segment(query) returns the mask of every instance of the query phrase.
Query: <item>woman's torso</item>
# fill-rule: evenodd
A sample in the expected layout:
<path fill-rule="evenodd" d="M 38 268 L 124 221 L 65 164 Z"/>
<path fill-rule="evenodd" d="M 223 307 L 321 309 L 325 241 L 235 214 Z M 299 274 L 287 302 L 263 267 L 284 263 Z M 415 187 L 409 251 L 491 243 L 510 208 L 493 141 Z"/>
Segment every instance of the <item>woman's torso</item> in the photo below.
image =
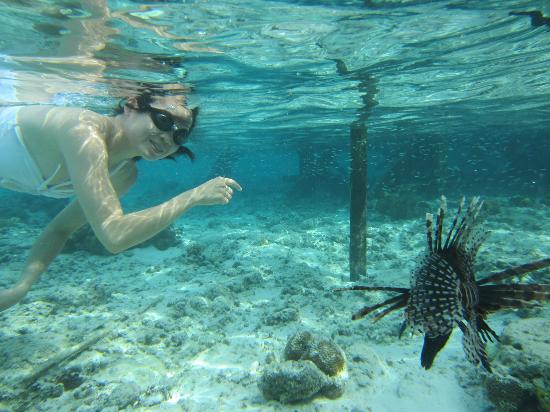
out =
<path fill-rule="evenodd" d="M 97 123 L 98 129 L 108 131 L 110 123 L 109 118 L 80 108 L 74 108 L 43 106 L 19 106 L 1 110 L 9 110 L 15 130 L 4 130 L 4 134 L 0 138 L 14 140 L 18 138 L 20 142 L 11 142 L 8 146 L 5 141 L 3 146 L 12 151 L 26 151 L 28 156 L 21 153 L 17 154 L 23 164 L 16 166 L 21 170 L 1 170 L 5 181 L 12 179 L 16 184 L 2 186 L 17 190 L 54 197 L 66 197 L 72 195 L 72 185 L 63 154 L 63 144 L 66 139 L 80 138 L 84 132 L 82 122 L 83 114 L 90 122 L 90 118 Z M 37 187 L 37 177 L 19 175 L 17 174 L 40 175 L 42 179 L 41 187 Z M 23 183 L 17 188 L 17 180 Z M 83 130 L 75 133 L 75 128 Z M 25 163 L 34 163 L 35 168 L 31 165 Z M 108 136 L 100 136 L 106 140 Z M 8 152 L 3 156 L 10 156 Z M 15 169 L 16 165 L 10 168 Z"/>

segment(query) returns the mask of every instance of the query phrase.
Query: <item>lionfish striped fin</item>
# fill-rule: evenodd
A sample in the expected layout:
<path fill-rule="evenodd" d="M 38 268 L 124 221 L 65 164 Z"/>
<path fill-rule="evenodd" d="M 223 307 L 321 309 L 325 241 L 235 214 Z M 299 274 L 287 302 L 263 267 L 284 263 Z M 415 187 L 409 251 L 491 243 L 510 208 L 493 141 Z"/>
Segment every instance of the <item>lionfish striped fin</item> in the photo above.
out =
<path fill-rule="evenodd" d="M 458 325 L 463 333 L 463 348 L 468 360 L 475 365 L 481 364 L 488 372 L 492 372 L 485 348 L 485 345 L 476 331 L 469 322 L 459 322 Z"/>
<path fill-rule="evenodd" d="M 479 287 L 479 295 L 478 312 L 483 315 L 503 309 L 520 308 L 527 308 L 540 306 L 538 302 L 543 302 L 550 301 L 550 284 L 501 284 L 499 285 L 484 285 Z"/>
<path fill-rule="evenodd" d="M 366 306 L 359 310 L 359 311 L 352 315 L 352 320 L 357 320 L 362 318 L 371 313 L 375 310 L 381 308 L 385 306 L 394 304 L 401 301 L 403 299 L 403 295 L 399 295 L 392 298 L 386 300 L 378 304 L 371 306 Z M 405 303 L 403 306 L 407 305 Z"/>
<path fill-rule="evenodd" d="M 497 285 L 484 285 L 479 287 L 480 295 L 489 299 L 520 299 L 526 301 L 538 300 L 543 301 L 550 300 L 550 284 L 499 284 Z"/>
<path fill-rule="evenodd" d="M 468 240 L 470 232 L 475 226 L 475 222 L 483 202 L 480 202 L 480 197 L 474 197 L 471 201 L 465 214 L 462 218 L 459 225 L 456 229 L 449 246 L 454 248 L 461 249 L 464 242 Z"/>
<path fill-rule="evenodd" d="M 460 262 L 465 266 L 472 266 L 481 244 L 485 241 L 489 232 L 478 225 L 477 220 L 478 215 L 483 203 L 478 197 L 474 197 L 470 202 L 465 213 L 462 212 L 465 199 L 462 198 L 450 229 L 447 236 L 444 246 L 442 246 L 441 251 L 455 254 L 460 257 Z"/>
<path fill-rule="evenodd" d="M 374 318 L 374 322 L 376 322 L 381 319 L 388 314 L 394 311 L 398 310 L 407 306 L 408 302 L 408 294 L 406 298 L 403 297 L 405 296 L 400 296 L 400 298 L 396 303 L 380 312 L 376 314 Z"/>
<path fill-rule="evenodd" d="M 492 282 L 492 283 L 501 281 L 508 278 L 517 276 L 521 276 L 527 273 L 538 270 L 543 268 L 550 267 L 550 258 L 546 258 L 541 260 L 532 262 L 514 267 L 506 269 L 502 271 L 491 274 L 477 282 L 478 285 L 483 285 Z"/>
<path fill-rule="evenodd" d="M 464 245 L 464 249 L 466 256 L 466 258 L 470 260 L 470 263 L 474 261 L 476 257 L 480 247 L 485 241 L 489 235 L 489 231 L 483 228 L 476 228 L 478 227 L 472 229 L 471 233 L 469 234 L 469 238 Z"/>
<path fill-rule="evenodd" d="M 486 314 L 495 312 L 499 310 L 506 309 L 532 308 L 534 308 L 541 306 L 536 302 L 530 302 L 518 299 L 499 299 L 492 302 L 485 303 L 478 305 L 477 309 L 481 313 L 485 315 Z"/>
<path fill-rule="evenodd" d="M 433 223 L 433 215 L 430 213 L 426 213 L 426 229 L 427 241 L 428 249 L 430 253 L 433 253 L 433 241 L 432 237 Z"/>
<path fill-rule="evenodd" d="M 477 328 L 479 335 L 480 333 L 481 338 L 484 343 L 490 342 L 494 342 L 493 337 L 496 341 L 500 341 L 495 331 L 486 323 L 484 319 L 478 316 L 477 323 Z"/>
<path fill-rule="evenodd" d="M 429 335 L 425 335 L 424 342 L 421 354 L 421 366 L 426 369 L 430 369 L 433 364 L 434 360 L 436 356 L 443 348 L 446 344 L 448 340 L 451 335 L 451 331 L 447 334 L 434 337 L 430 337 Z"/>
<path fill-rule="evenodd" d="M 450 263 L 439 255 L 433 254 L 426 257 L 424 263 L 413 273 L 410 296 L 409 305 L 406 311 L 408 322 L 414 331 L 422 332 L 434 337 L 450 333 L 456 322 L 462 319 L 462 310 L 459 298 L 459 290 L 458 277 Z"/>
<path fill-rule="evenodd" d="M 356 285 L 351 287 L 334 289 L 334 292 L 359 290 L 366 291 L 379 291 L 400 293 L 399 295 L 374 305 L 364 307 L 354 314 L 352 316 L 352 320 L 357 320 L 362 318 L 376 310 L 385 306 L 392 305 L 375 315 L 374 321 L 377 321 L 391 312 L 407 306 L 409 298 L 409 289 L 407 288 L 386 287 L 380 286 L 366 286 Z"/>
<path fill-rule="evenodd" d="M 440 206 L 438 211 L 437 220 L 435 240 L 436 241 L 435 250 L 439 253 L 442 249 L 442 237 L 443 225 L 446 209 L 446 200 L 445 196 L 441 196 L 440 202 Z"/>
<path fill-rule="evenodd" d="M 383 291 L 387 292 L 406 293 L 410 292 L 408 288 L 391 287 L 381 286 L 369 286 L 355 285 L 353 286 L 333 289 L 334 292 L 347 291 Z"/>
<path fill-rule="evenodd" d="M 482 207 L 484 202 L 480 201 L 480 197 L 479 196 L 472 198 L 466 216 L 465 226 L 463 228 L 460 244 L 466 244 L 470 240 L 472 231 L 477 227 L 476 223 L 478 215 Z"/>
<path fill-rule="evenodd" d="M 456 213 L 451 226 L 450 228 L 445 242 L 444 249 L 448 249 L 449 243 L 452 237 L 454 229 L 455 229 L 459 218 L 462 212 L 462 208 L 464 207 L 465 201 L 465 197 L 462 197 L 460 202 Z"/>

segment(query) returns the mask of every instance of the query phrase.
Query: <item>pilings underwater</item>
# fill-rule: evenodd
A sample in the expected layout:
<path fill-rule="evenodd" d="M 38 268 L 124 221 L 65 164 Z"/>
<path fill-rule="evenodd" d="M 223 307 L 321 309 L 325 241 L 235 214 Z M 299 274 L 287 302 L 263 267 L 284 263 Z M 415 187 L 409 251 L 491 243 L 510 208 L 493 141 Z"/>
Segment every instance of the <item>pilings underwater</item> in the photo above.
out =
<path fill-rule="evenodd" d="M 371 75 L 367 69 L 349 70 L 343 59 L 334 59 L 337 73 L 342 76 L 354 81 L 358 81 L 357 88 L 364 106 L 358 111 L 358 119 L 351 124 L 350 136 L 351 140 L 350 205 L 350 239 L 349 249 L 350 281 L 358 281 L 362 277 L 367 275 L 367 122 L 374 107 L 379 104 L 375 98 L 378 92 L 377 79 Z"/>
<path fill-rule="evenodd" d="M 366 122 L 360 121 L 352 123 L 350 132 L 351 142 L 351 161 L 350 184 L 350 238 L 349 251 L 350 273 L 350 281 L 357 281 L 367 274 L 367 127 Z"/>

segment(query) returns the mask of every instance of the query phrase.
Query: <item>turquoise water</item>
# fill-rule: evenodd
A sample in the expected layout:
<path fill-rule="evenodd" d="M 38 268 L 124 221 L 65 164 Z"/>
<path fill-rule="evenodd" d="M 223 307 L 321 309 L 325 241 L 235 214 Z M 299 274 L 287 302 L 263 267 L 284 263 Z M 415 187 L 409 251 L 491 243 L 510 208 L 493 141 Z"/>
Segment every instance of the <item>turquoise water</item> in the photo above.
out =
<path fill-rule="evenodd" d="M 108 89 L 117 79 L 159 82 L 185 82 L 195 87 L 192 102 L 201 106 L 202 114 L 196 139 L 201 156 L 213 158 L 230 147 L 245 154 L 270 153 L 252 172 L 242 172 L 244 183 L 254 184 L 261 172 L 278 165 L 294 164 L 295 145 L 325 144 L 345 177 L 350 124 L 364 109 L 362 98 L 365 94 L 377 103 L 369 118 L 371 184 L 408 145 L 416 146 L 419 154 L 435 139 L 447 147 L 451 169 L 459 168 L 461 177 L 481 182 L 473 190 L 493 190 L 496 184 L 520 190 L 542 191 L 549 182 L 545 163 L 549 83 L 547 69 L 549 56 L 548 25 L 532 27 L 529 16 L 509 16 L 510 11 L 545 10 L 546 2 L 444 2 L 413 1 L 335 2 L 197 2 L 108 2 L 108 12 L 97 3 L 90 11 L 74 2 L 42 2 L 35 9 L 18 2 L 4 2 L 1 53 L 13 56 L 37 57 L 37 63 L 4 63 L 11 69 L 55 76 L 58 82 L 52 87 L 56 102 L 108 110 L 118 101 Z M 38 57 L 66 59 L 77 56 L 87 65 L 42 62 Z M 349 73 L 339 75 L 335 61 L 343 61 Z M 285 176 L 284 170 L 267 171 L 268 178 Z M 99 50 L 82 51 L 84 44 Z M 88 89 L 86 94 L 66 91 Z M 377 92 L 366 91 L 368 82 Z M 525 160 L 532 166 L 524 171 Z M 457 186 L 451 183 L 445 193 Z"/>
<path fill-rule="evenodd" d="M 127 211 L 156 205 L 219 174 L 234 177 L 246 189 L 226 207 L 196 209 L 181 217 L 160 242 L 116 256 L 107 256 L 91 235 L 75 239 L 20 305 L 0 315 L 1 361 L 0 410 L 280 410 L 418 411 L 434 405 L 444 410 L 505 410 L 491 389 L 500 388 L 465 361 L 458 337 L 435 363 L 441 368 L 424 372 L 418 363 L 421 338 L 397 340 L 398 315 L 373 324 L 369 319 L 352 323 L 349 316 L 366 303 L 373 304 L 385 295 L 334 295 L 329 291 L 348 282 L 350 125 L 360 119 L 368 127 L 368 283 L 407 287 L 415 256 L 424 248 L 424 214 L 435 209 L 439 195 L 446 194 L 453 209 L 461 195 L 487 198 L 487 227 L 493 232 L 479 256 L 478 270 L 483 274 L 550 255 L 550 7 L 547 1 L 263 1 L 69 1 L 0 1 L 0 97 L 17 80 L 26 91 L 2 104 L 50 104 L 85 107 L 107 114 L 139 83 L 180 83 L 192 88 L 189 103 L 202 109 L 190 146 L 198 160 L 139 162 L 140 181 L 123 201 Z M 269 357 L 280 357 L 288 336 L 302 328 L 332 337 L 346 353 L 349 374 L 344 395 L 333 400 L 322 396 L 291 406 L 264 399 L 256 384 Z M 0 288 L 14 283 L 31 243 L 65 202 L 0 190 L 1 251 Z M 21 392 L 19 382 L 58 353 L 92 336 L 96 326 L 107 323 L 116 332 Z M 494 363 L 530 388 L 529 397 L 550 381 L 547 372 L 517 372 L 519 362 L 503 348 L 493 350 Z M 495 315 L 493 324 L 511 343 L 519 332 L 506 329 L 508 325 L 548 326 L 548 309 Z M 549 341 L 535 338 L 524 343 L 529 365 L 548 361 Z M 547 19 L 540 22 L 520 12 L 540 11 Z M 65 382 L 74 373 L 84 379 L 75 388 Z M 548 283 L 548 270 L 528 282 Z M 140 312 L 157 299 L 161 302 L 145 315 Z"/>

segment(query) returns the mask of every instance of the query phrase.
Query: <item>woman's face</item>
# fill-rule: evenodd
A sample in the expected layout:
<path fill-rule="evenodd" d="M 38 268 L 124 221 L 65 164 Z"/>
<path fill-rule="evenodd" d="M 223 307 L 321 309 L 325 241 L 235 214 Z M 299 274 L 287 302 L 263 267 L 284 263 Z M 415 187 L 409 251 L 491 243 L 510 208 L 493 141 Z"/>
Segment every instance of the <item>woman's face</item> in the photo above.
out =
<path fill-rule="evenodd" d="M 139 144 L 139 151 L 142 157 L 148 160 L 156 160 L 164 158 L 174 153 L 182 142 L 181 136 L 186 136 L 186 131 L 190 130 L 193 125 L 193 119 L 191 110 L 183 106 L 181 99 L 174 96 L 168 96 L 161 99 L 157 99 L 151 103 L 151 109 L 143 112 L 139 112 L 139 126 L 142 132 Z M 138 127 L 138 123 L 134 126 Z"/>

